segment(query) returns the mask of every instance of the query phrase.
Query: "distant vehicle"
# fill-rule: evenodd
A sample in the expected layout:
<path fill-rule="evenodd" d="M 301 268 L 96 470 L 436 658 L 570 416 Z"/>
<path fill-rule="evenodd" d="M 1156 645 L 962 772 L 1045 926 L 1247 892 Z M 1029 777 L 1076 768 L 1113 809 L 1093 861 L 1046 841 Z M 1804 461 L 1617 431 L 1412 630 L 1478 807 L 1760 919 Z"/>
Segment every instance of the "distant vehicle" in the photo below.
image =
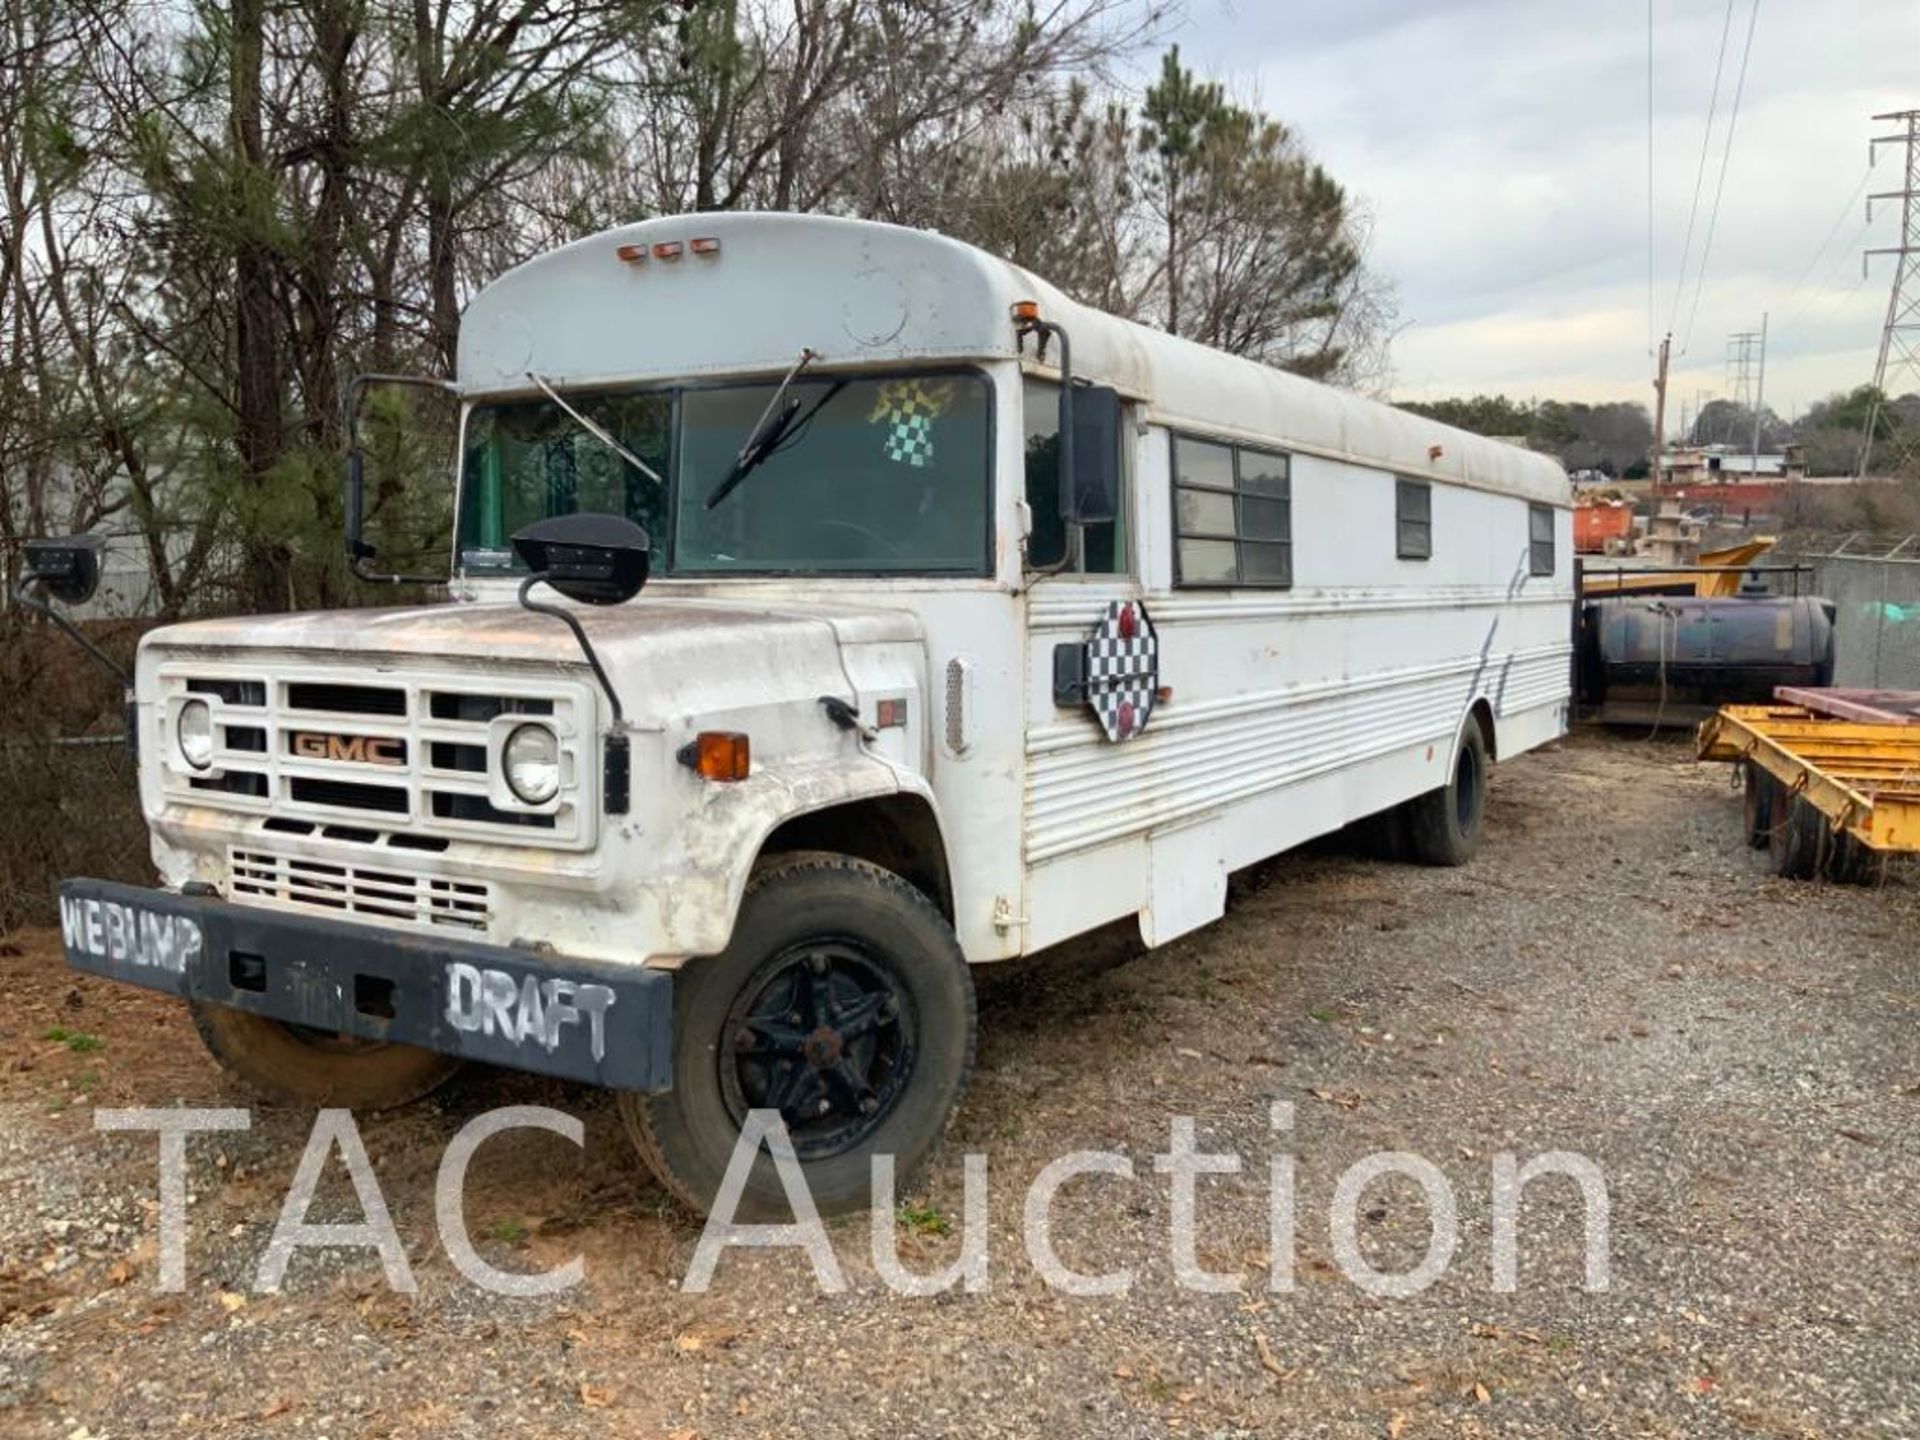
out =
<path fill-rule="evenodd" d="M 133 721 L 159 890 L 73 879 L 61 892 L 67 954 L 76 967 L 185 997 L 214 1056 L 266 1092 L 313 1103 L 384 1106 L 425 1094 L 467 1058 L 614 1086 L 641 1154 L 677 1197 L 708 1206 L 750 1111 L 778 1110 L 822 1210 L 865 1206 L 873 1153 L 911 1170 L 937 1143 L 969 1077 L 976 1024 L 969 964 L 1029 954 L 1126 916 L 1157 946 L 1222 916 L 1231 871 L 1373 814 L 1413 858 L 1454 865 L 1480 843 L 1489 766 L 1564 733 L 1570 662 L 1570 487 L 1556 462 L 1084 308 L 1022 270 L 938 235 L 837 219 L 735 214 L 663 218 L 584 239 L 518 267 L 473 299 L 450 386 L 463 411 L 449 605 L 195 622 L 150 633 L 139 651 Z M 763 1152 L 740 1213 L 779 1213 L 783 1191 Z M 370 574 L 356 454 L 348 485 L 349 547 Z"/>

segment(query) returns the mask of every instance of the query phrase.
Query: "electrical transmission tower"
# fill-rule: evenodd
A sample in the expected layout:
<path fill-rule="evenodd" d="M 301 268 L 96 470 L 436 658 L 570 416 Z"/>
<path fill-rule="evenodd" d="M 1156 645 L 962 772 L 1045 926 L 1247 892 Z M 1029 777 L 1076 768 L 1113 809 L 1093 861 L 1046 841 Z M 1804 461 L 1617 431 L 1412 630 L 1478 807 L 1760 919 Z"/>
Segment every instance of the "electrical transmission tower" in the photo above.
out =
<path fill-rule="evenodd" d="M 1898 200 L 1901 208 L 1899 245 L 1869 249 L 1863 255 L 1863 268 L 1875 254 L 1896 256 L 1890 297 L 1882 332 L 1873 382 L 1874 396 L 1863 432 L 1856 474 L 1865 475 L 1873 456 L 1882 403 L 1899 389 L 1920 389 L 1920 203 L 1920 113 L 1920 109 L 1874 115 L 1875 122 L 1894 122 L 1902 128 L 1896 133 L 1870 139 L 1870 157 L 1876 155 L 1881 144 L 1905 146 L 1902 188 L 1867 196 L 1869 221 L 1874 200 Z M 1893 473 L 1902 470 L 1920 443 L 1920 435 L 1899 431 L 1886 445 Z"/>
<path fill-rule="evenodd" d="M 1731 333 L 1727 339 L 1726 378 L 1732 404 L 1742 411 L 1751 411 L 1754 405 L 1755 389 L 1755 375 L 1761 351 L 1762 337 L 1759 331 Z"/>

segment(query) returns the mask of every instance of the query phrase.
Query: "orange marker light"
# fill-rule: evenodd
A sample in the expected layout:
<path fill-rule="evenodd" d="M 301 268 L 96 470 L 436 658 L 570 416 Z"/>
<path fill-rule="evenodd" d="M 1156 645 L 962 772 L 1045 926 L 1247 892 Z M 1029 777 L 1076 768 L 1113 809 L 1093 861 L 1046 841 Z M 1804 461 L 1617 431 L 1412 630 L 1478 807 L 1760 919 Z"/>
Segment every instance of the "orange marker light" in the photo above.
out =
<path fill-rule="evenodd" d="M 667 262 L 672 262 L 680 259 L 683 249 L 681 242 L 657 242 L 652 247 L 652 254 L 655 259 Z"/>
<path fill-rule="evenodd" d="M 719 782 L 734 782 L 748 778 L 750 771 L 750 741 L 746 733 L 710 731 L 700 733 L 679 751 L 677 758 L 704 779 Z"/>
<path fill-rule="evenodd" d="M 617 247 L 616 256 L 624 263 L 635 265 L 644 264 L 647 258 L 647 247 L 643 245 L 624 244 Z"/>
<path fill-rule="evenodd" d="M 1025 324 L 1037 322 L 1040 318 L 1040 308 L 1038 302 L 1033 300 L 1020 300 L 1011 305 L 1011 317 L 1017 323 Z"/>
<path fill-rule="evenodd" d="M 720 239 L 712 237 L 694 238 L 690 243 L 690 247 L 693 253 L 698 256 L 710 256 L 719 254 L 721 246 Z"/>

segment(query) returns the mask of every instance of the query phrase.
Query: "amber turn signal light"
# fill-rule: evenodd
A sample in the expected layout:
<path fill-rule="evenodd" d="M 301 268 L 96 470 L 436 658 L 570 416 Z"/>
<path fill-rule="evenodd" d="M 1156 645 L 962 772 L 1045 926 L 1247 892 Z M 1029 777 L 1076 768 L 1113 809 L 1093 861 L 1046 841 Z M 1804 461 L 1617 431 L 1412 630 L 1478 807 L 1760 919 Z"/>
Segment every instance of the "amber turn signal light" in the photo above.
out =
<path fill-rule="evenodd" d="M 707 781 L 732 782 L 747 779 L 750 772 L 750 741 L 746 733 L 710 731 L 699 733 L 678 752 L 678 760 Z"/>
<path fill-rule="evenodd" d="M 1039 302 L 1032 300 L 1015 301 L 1011 308 L 1011 317 L 1016 324 L 1030 324 L 1038 322 L 1040 315 Z"/>

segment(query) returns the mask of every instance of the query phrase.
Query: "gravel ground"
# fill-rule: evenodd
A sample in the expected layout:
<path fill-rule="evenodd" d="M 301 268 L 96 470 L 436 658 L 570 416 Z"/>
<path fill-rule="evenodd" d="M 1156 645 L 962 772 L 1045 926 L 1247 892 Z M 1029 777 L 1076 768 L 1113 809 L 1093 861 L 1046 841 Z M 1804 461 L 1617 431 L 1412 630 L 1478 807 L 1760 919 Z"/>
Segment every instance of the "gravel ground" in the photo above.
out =
<path fill-rule="evenodd" d="M 952 1137 L 921 1190 L 887 1227 L 909 1265 L 928 1270 L 960 1253 L 963 1153 L 987 1158 L 989 1270 L 985 1291 L 913 1299 L 890 1294 L 873 1269 L 867 1218 L 829 1227 L 848 1291 L 822 1294 L 796 1252 L 729 1253 L 707 1294 L 680 1289 L 701 1232 L 641 1174 L 603 1096 L 526 1077 L 474 1071 L 429 1104 L 362 1120 L 362 1132 L 420 1290 L 394 1294 L 368 1251 L 302 1253 L 277 1295 L 251 1286 L 312 1117 L 257 1109 L 250 1132 L 193 1142 L 187 1291 L 157 1293 L 155 1142 L 91 1129 L 95 1105 L 248 1104 L 206 1061 L 177 1006 L 66 975 L 51 935 L 15 935 L 0 958 L 0 1433 L 25 1436 L 663 1436 L 1432 1436 L 1549 1435 L 1912 1436 L 1920 1433 L 1920 1244 L 1910 1200 L 1920 1175 L 1919 989 L 1913 947 L 1920 889 L 1903 869 L 1878 891 L 1780 882 L 1738 841 L 1738 797 L 1682 747 L 1584 737 L 1497 770 L 1486 849 L 1458 872 L 1394 866 L 1325 850 L 1289 856 L 1237 878 L 1227 920 L 1150 956 L 1121 928 L 983 979 L 980 1069 Z M 1358 1159 L 1409 1150 L 1440 1168 L 1458 1205 L 1458 1252 L 1433 1286 L 1405 1299 L 1376 1298 L 1341 1270 L 1328 1232 L 1334 1183 Z M 538 1269 L 583 1256 L 585 1282 L 553 1299 L 503 1300 L 461 1281 L 435 1239 L 432 1183 L 442 1147 L 461 1123 L 503 1102 L 556 1105 L 584 1118 L 586 1147 L 526 1131 L 491 1140 L 475 1161 L 466 1214 L 482 1253 L 502 1267 Z M 1607 1290 L 1583 1286 L 1583 1205 L 1571 1182 L 1544 1178 L 1525 1192 L 1518 1290 L 1495 1291 L 1489 1218 L 1494 1156 L 1572 1150 L 1598 1165 L 1612 1201 Z M 1132 1270 L 1125 1295 L 1075 1299 L 1043 1284 L 1023 1244 L 1022 1196 L 1047 1160 L 1074 1150 L 1118 1150 L 1136 1174 L 1076 1179 L 1058 1195 L 1053 1236 L 1079 1271 Z M 1167 1182 L 1152 1163 L 1176 1115 L 1193 1117 L 1202 1148 L 1243 1156 L 1242 1171 L 1200 1182 L 1199 1262 L 1243 1280 L 1219 1295 L 1174 1284 Z M 1385 1178 L 1358 1201 L 1359 1252 L 1379 1270 L 1409 1270 L 1427 1250 L 1430 1212 L 1410 1179 Z M 1291 1290 L 1272 1289 L 1269 1159 L 1292 1156 L 1298 1221 Z M 315 1218 L 358 1216 L 336 1161 Z M 1293 1106 L 1290 1132 L 1270 1126 L 1275 1101 Z"/>

